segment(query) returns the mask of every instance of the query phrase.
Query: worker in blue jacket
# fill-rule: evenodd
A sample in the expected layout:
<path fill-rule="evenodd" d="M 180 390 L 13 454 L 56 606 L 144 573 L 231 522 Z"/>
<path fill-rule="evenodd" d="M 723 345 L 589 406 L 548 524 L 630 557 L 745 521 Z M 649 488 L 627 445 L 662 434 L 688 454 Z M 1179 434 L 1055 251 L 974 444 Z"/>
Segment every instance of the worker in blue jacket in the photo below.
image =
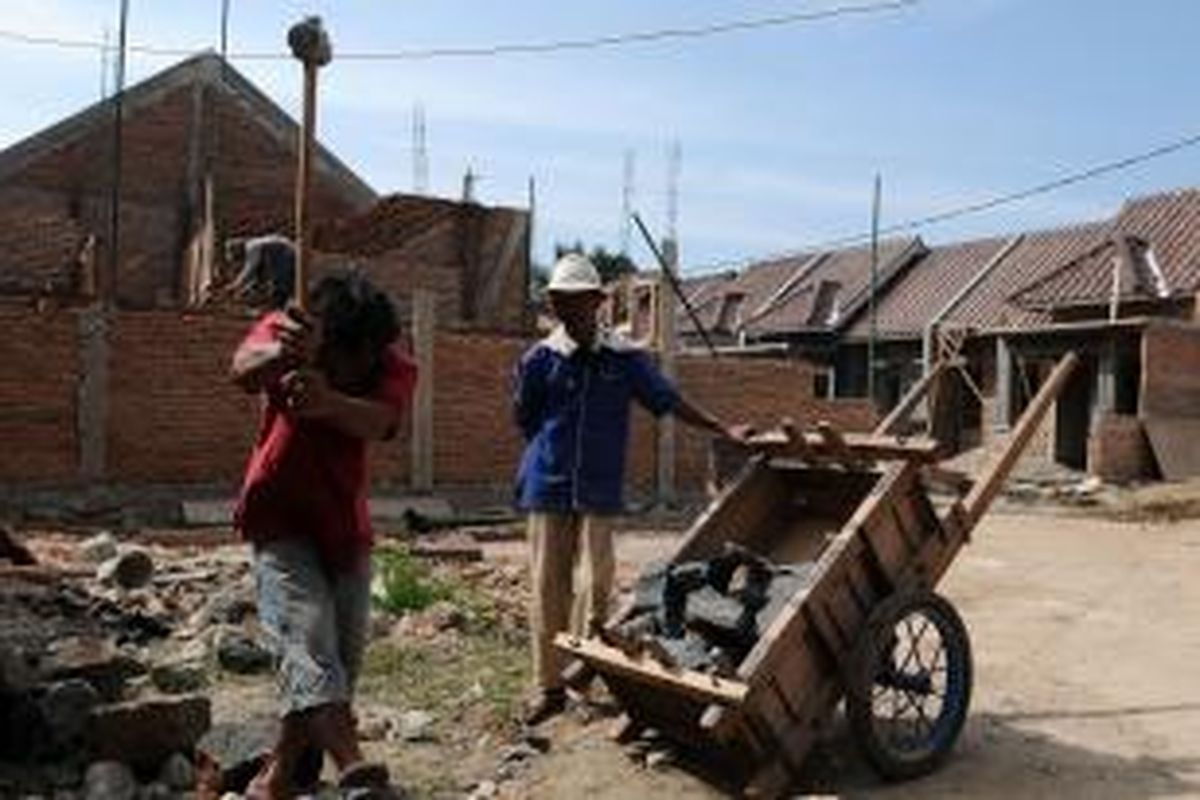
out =
<path fill-rule="evenodd" d="M 605 619 L 614 573 L 613 537 L 609 517 L 622 511 L 622 492 L 631 400 L 635 400 L 657 417 L 670 412 L 685 423 L 722 437 L 743 439 L 749 428 L 728 426 L 684 398 L 660 372 L 650 354 L 599 328 L 596 314 L 603 299 L 600 277 L 588 258 L 572 252 L 556 262 L 548 287 L 549 303 L 560 324 L 551 333 L 524 353 L 516 369 L 514 406 L 517 421 L 526 443 L 517 475 L 517 505 L 528 514 L 533 588 L 530 615 L 534 680 L 537 690 L 526 711 L 526 722 L 534 725 L 564 710 L 567 701 L 561 675 L 563 666 L 552 645 L 556 634 L 567 629 L 583 635 Z M 577 555 L 579 564 L 579 586 L 572 586 Z"/>

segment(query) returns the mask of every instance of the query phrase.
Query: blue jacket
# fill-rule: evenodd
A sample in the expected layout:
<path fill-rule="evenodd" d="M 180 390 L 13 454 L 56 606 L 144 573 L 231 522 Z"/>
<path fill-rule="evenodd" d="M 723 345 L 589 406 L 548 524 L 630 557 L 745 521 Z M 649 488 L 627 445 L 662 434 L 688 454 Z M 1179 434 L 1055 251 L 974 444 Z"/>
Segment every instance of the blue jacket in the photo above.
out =
<path fill-rule="evenodd" d="M 634 399 L 656 416 L 675 410 L 680 396 L 647 353 L 617 339 L 601 337 L 590 350 L 580 349 L 561 327 L 525 352 L 516 369 L 514 403 L 517 422 L 526 442 L 517 477 L 516 504 L 524 510 L 610 513 L 622 511 L 622 488 L 629 427 L 630 401 Z"/>

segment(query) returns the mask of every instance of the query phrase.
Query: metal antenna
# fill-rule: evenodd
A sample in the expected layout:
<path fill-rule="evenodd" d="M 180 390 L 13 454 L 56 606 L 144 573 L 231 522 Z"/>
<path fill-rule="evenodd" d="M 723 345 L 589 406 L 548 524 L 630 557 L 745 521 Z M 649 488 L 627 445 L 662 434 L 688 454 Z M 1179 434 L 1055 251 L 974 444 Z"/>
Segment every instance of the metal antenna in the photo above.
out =
<path fill-rule="evenodd" d="M 632 223 L 633 205 L 635 185 L 636 152 L 632 149 L 626 149 L 624 155 L 622 197 L 622 212 L 620 232 L 620 253 L 628 258 L 632 237 Z"/>
<path fill-rule="evenodd" d="M 877 325 L 876 293 L 878 288 L 879 228 L 882 178 L 878 172 L 875 177 L 872 208 L 870 265 L 869 316 L 870 326 L 868 344 L 868 366 L 867 371 L 868 397 L 872 403 L 876 402 L 875 397 L 875 385 Z"/>
<path fill-rule="evenodd" d="M 418 101 L 413 107 L 412 130 L 412 146 L 413 192 L 418 195 L 426 195 L 429 190 L 429 168 L 427 148 L 427 138 L 426 119 L 424 105 Z"/>
<path fill-rule="evenodd" d="M 108 82 L 109 60 L 111 33 L 111 28 L 106 24 L 103 29 L 102 36 L 103 45 L 100 52 L 100 73 L 99 96 L 101 101 L 107 98 L 108 92 Z"/>
<path fill-rule="evenodd" d="M 678 244 L 679 186 L 682 154 L 680 141 L 676 138 L 672 141 L 669 152 L 667 180 L 667 237 Z"/>

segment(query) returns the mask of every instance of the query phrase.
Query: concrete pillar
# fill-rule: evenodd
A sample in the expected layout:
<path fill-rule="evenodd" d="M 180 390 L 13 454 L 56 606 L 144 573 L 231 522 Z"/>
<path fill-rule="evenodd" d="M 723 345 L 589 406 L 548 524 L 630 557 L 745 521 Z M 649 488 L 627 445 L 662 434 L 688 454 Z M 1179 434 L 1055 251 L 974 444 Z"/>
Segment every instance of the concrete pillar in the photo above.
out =
<path fill-rule="evenodd" d="M 995 360 L 996 364 L 995 381 L 995 398 L 993 424 L 993 430 L 998 434 L 1006 433 L 1010 428 L 1012 423 L 1013 362 L 1011 351 L 1007 340 L 1003 337 L 996 337 Z"/>
<path fill-rule="evenodd" d="M 1095 429 L 1103 416 L 1114 411 L 1116 406 L 1116 360 L 1115 345 L 1111 341 L 1103 346 L 1096 360 L 1095 382 L 1093 392 L 1091 427 Z"/>
<path fill-rule="evenodd" d="M 414 354 L 418 370 L 418 379 L 415 391 L 412 413 L 411 468 L 411 487 L 417 491 L 432 491 L 434 483 L 434 439 L 433 396 L 435 375 L 434 354 L 434 343 L 436 332 L 436 294 L 430 290 L 416 289 L 412 297 L 412 337 Z"/>
<path fill-rule="evenodd" d="M 667 379 L 673 382 L 677 382 L 676 355 L 675 294 L 665 274 L 659 283 L 657 317 L 657 342 L 660 358 L 660 368 Z M 659 419 L 657 426 L 657 500 L 660 505 L 673 505 L 676 500 L 676 441 L 675 420 L 670 414 Z M 675 241 L 668 239 L 663 241 L 663 256 L 673 274 L 677 274 L 678 249 Z"/>
<path fill-rule="evenodd" d="M 79 383 L 77 389 L 76 424 L 80 478 L 91 483 L 105 478 L 106 470 L 109 364 L 109 336 L 110 318 L 99 304 L 93 304 L 82 311 L 78 318 Z"/>

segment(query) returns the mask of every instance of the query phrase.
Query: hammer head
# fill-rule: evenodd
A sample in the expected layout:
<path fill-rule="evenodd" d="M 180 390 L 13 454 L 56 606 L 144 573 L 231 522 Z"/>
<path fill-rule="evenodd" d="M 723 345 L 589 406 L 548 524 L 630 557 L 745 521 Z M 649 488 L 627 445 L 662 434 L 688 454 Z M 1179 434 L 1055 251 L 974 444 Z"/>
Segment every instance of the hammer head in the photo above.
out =
<path fill-rule="evenodd" d="M 329 63 L 332 57 L 332 50 L 331 43 L 319 16 L 310 16 L 290 28 L 288 34 L 288 44 L 294 56 L 302 62 L 320 67 Z"/>

